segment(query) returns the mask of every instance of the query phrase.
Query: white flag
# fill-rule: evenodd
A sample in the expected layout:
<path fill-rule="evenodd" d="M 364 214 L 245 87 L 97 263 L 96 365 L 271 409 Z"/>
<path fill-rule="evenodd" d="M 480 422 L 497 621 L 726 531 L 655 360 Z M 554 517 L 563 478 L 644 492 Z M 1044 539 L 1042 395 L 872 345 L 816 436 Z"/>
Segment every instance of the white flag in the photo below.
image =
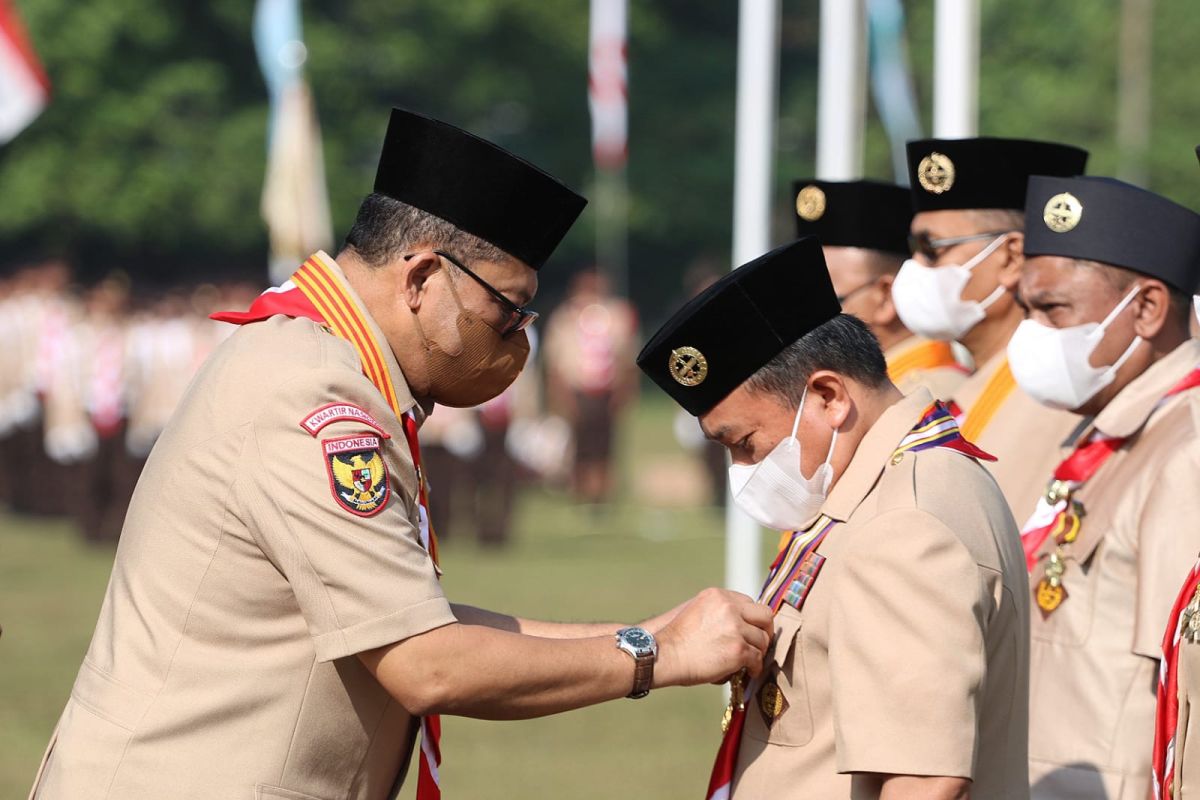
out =
<path fill-rule="evenodd" d="M 590 17 L 589 80 L 589 105 L 591 110 L 593 150 L 596 166 L 605 169 L 617 169 L 625 164 L 627 152 L 627 82 L 626 55 L 627 0 L 591 0 Z"/>
<path fill-rule="evenodd" d="M 0 144 L 8 142 L 36 118 L 48 102 L 50 85 L 14 8 L 9 0 L 0 0 Z"/>

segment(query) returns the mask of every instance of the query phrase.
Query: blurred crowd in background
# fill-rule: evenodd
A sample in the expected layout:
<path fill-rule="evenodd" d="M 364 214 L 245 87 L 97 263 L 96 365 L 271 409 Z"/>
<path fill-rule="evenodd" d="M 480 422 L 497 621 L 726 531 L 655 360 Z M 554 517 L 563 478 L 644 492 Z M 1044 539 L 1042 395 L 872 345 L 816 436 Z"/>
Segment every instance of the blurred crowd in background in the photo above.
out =
<path fill-rule="evenodd" d="M 59 258 L 33 258 L 0 277 L 0 457 L 0 504 L 18 514 L 74 518 L 84 540 L 100 543 L 118 540 L 128 502 L 153 446 L 204 360 L 236 328 L 208 319 L 213 311 L 247 308 L 264 286 L 246 280 L 161 286 L 140 285 L 118 270 L 85 285 L 78 282 L 70 264 Z M 606 275 L 587 269 L 575 275 L 563 299 L 532 332 L 533 351 L 523 376 L 500 397 L 474 409 L 437 408 L 422 429 L 423 448 L 433 487 L 431 496 L 433 523 L 442 539 L 476 538 L 483 546 L 501 546 L 510 540 L 517 491 L 523 483 L 549 484 L 570 491 L 575 501 L 603 514 L 618 490 L 614 458 L 622 418 L 637 400 L 638 382 L 634 358 L 640 345 L 637 315 L 631 303 L 614 295 Z M 675 422 L 675 440 L 706 463 L 712 501 L 724 501 L 724 458 L 719 447 L 705 441 L 694 419 L 682 414 Z M 717 273 L 691 272 L 685 294 L 700 292 Z"/>

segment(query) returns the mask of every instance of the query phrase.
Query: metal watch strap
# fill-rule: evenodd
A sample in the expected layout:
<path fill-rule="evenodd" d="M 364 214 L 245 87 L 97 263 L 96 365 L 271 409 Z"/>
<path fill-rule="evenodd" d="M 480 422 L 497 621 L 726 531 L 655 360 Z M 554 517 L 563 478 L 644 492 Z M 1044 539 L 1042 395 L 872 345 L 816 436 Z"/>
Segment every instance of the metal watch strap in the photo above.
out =
<path fill-rule="evenodd" d="M 642 656 L 635 657 L 635 666 L 633 686 L 632 690 L 627 697 L 633 699 L 639 699 L 648 695 L 652 684 L 655 660 L 654 654 L 650 653 Z"/>

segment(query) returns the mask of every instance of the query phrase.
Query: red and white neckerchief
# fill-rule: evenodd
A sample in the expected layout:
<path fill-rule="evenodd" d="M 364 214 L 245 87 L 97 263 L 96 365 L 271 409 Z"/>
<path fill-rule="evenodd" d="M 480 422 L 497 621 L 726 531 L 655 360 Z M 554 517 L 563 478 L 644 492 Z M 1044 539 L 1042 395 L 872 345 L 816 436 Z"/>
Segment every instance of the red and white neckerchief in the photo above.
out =
<path fill-rule="evenodd" d="M 1200 559 L 1190 571 L 1173 606 L 1163 641 L 1163 658 L 1160 663 L 1152 762 L 1153 789 L 1156 800 L 1168 800 L 1173 796 L 1179 704 L 1178 671 L 1179 649 L 1186 635 L 1192 643 L 1200 628 Z"/>
<path fill-rule="evenodd" d="M 785 534 L 779 551 L 771 566 L 758 600 L 776 613 L 786 604 L 800 611 L 826 559 L 816 551 L 839 521 L 821 513 L 806 530 Z M 735 678 L 732 682 L 730 703 L 723 721 L 724 734 L 712 772 L 706 796 L 707 800 L 728 800 L 731 794 L 746 717 L 745 698 L 753 695 L 757 686 L 753 683 L 746 685 L 743 679 Z M 919 420 L 897 445 L 892 454 L 938 448 L 948 448 L 974 459 L 994 461 L 993 457 L 962 436 L 952 411 L 943 403 L 935 402 L 924 410 Z"/>
<path fill-rule="evenodd" d="M 214 320 L 241 325 L 260 321 L 277 315 L 308 318 L 328 327 L 333 333 L 351 343 L 358 352 L 364 375 L 376 386 L 402 424 L 418 477 L 419 533 L 421 541 L 439 572 L 437 540 L 430 521 L 427 486 L 419 448 L 416 419 L 413 412 L 400 410 L 393 382 L 381 349 L 365 319 L 365 312 L 360 309 L 340 277 L 326 264 L 322 254 L 314 254 L 287 281 L 262 293 L 246 312 L 220 312 L 210 316 Z M 416 800 L 440 800 L 440 718 L 436 715 L 421 717 L 420 762 Z"/>
<path fill-rule="evenodd" d="M 95 338 L 93 345 L 90 382 L 87 391 L 87 403 L 93 426 L 101 438 L 107 438 L 117 433 L 124 415 L 125 359 L 125 335 L 123 329 L 115 324 L 102 324 L 94 330 Z"/>
<path fill-rule="evenodd" d="M 1042 548 L 1049 539 L 1055 544 L 1047 559 L 1043 574 L 1033 591 L 1035 603 L 1046 620 L 1054 613 L 1069 596 L 1063 578 L 1067 568 L 1067 548 L 1078 538 L 1084 515 L 1083 505 L 1073 495 L 1133 436 L 1113 437 L 1096 430 L 1081 441 L 1072 452 L 1056 469 L 1044 495 L 1039 499 L 1035 510 L 1022 528 L 1021 537 L 1028 570 L 1032 572 L 1038 564 Z M 1200 385 L 1200 367 L 1195 367 L 1156 402 L 1155 410 L 1176 394 Z"/>

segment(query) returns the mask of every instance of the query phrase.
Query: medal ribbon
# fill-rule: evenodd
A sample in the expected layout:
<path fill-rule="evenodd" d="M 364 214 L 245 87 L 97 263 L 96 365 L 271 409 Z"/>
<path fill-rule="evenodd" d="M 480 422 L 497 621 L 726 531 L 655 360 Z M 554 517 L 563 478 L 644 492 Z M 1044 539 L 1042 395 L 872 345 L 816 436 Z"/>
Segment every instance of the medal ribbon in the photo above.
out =
<path fill-rule="evenodd" d="M 1190 572 L 1172 609 L 1163 642 L 1163 658 L 1160 664 L 1152 764 L 1153 787 L 1155 800 L 1169 800 L 1173 793 L 1176 737 L 1179 711 L 1178 678 L 1179 649 L 1185 634 L 1183 627 L 1195 625 L 1194 619 L 1200 614 L 1200 559 Z"/>
<path fill-rule="evenodd" d="M 822 513 L 806 529 L 786 534 L 787 540 L 774 560 L 759 596 L 759 602 L 769 605 L 776 614 L 785 603 L 801 611 L 808 593 L 817 578 L 824 558 L 815 551 L 839 521 Z M 940 402 L 935 402 L 924 411 L 919 421 L 899 443 L 893 454 L 942 447 L 948 448 L 974 458 L 996 460 L 964 438 L 948 408 Z M 730 706 L 727 710 L 728 721 L 711 775 L 706 796 L 707 800 L 728 800 L 731 792 L 746 715 L 744 697 L 753 693 L 753 685 L 743 686 L 740 678 L 734 678 Z"/>
<path fill-rule="evenodd" d="M 421 460 L 415 415 L 400 408 L 391 375 L 381 349 L 365 319 L 365 314 L 357 305 L 339 275 L 317 254 L 313 254 L 283 285 L 269 289 L 258 297 L 247 312 L 220 312 L 212 315 L 213 319 L 240 325 L 264 320 L 277 315 L 306 318 L 329 327 L 333 333 L 353 345 L 358 353 L 363 373 L 377 388 L 403 426 L 418 479 L 420 538 L 440 575 L 437 540 L 430 522 L 427 486 Z M 440 800 L 439 768 L 441 763 L 440 742 L 440 717 L 432 715 L 421 718 L 420 761 L 416 800 Z"/>
<path fill-rule="evenodd" d="M 891 360 L 887 366 L 889 379 L 895 384 L 911 372 L 946 367 L 954 368 L 965 371 L 955 358 L 951 345 L 947 342 L 935 341 L 924 341 L 904 351 Z"/>
<path fill-rule="evenodd" d="M 1028 568 L 1031 572 L 1037 564 L 1039 551 L 1045 542 L 1052 536 L 1059 546 L 1075 541 L 1081 526 L 1082 508 L 1072 497 L 1130 437 L 1107 437 L 1097 430 L 1084 439 L 1056 468 L 1046 491 L 1022 529 L 1021 537 Z M 1191 371 L 1159 400 L 1155 409 L 1177 394 L 1200 385 L 1200 366 Z"/>

